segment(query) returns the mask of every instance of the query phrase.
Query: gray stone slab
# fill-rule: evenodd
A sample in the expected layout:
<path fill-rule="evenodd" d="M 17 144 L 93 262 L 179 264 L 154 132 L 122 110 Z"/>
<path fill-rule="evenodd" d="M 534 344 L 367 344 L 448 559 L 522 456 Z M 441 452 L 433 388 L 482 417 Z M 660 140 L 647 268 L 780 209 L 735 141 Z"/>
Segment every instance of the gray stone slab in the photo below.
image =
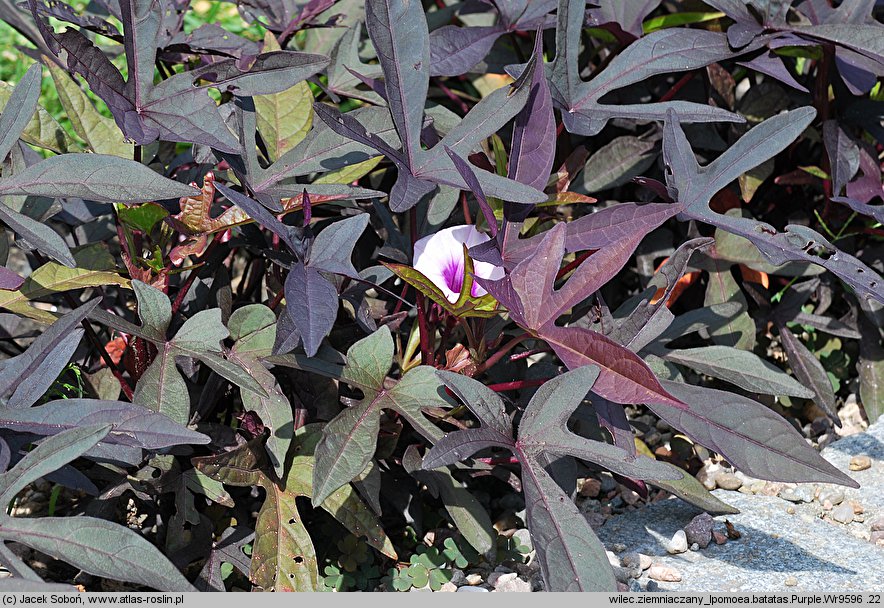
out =
<path fill-rule="evenodd" d="M 868 542 L 868 523 L 884 514 L 884 422 L 883 418 L 864 433 L 840 440 L 824 450 L 823 456 L 863 485 L 860 489 L 843 489 L 846 500 L 858 502 L 865 510 L 862 521 L 847 526 L 829 521 L 819 503 L 793 504 L 777 497 L 744 494 L 739 492 L 716 490 L 714 495 L 741 510 L 741 514 L 716 517 L 716 528 L 723 530 L 723 520 L 728 519 L 742 535 L 741 539 L 677 555 L 668 555 L 665 548 L 670 538 L 701 511 L 677 499 L 666 500 L 611 519 L 596 532 L 609 549 L 617 542 L 626 545 L 628 551 L 637 551 L 653 557 L 654 562 L 674 568 L 682 574 L 681 582 L 657 582 L 660 590 L 700 592 L 751 591 L 783 592 L 884 591 L 884 550 Z M 850 458 L 862 454 L 872 457 L 872 468 L 852 473 L 848 468 Z M 638 582 L 646 589 L 648 580 L 646 571 Z"/>

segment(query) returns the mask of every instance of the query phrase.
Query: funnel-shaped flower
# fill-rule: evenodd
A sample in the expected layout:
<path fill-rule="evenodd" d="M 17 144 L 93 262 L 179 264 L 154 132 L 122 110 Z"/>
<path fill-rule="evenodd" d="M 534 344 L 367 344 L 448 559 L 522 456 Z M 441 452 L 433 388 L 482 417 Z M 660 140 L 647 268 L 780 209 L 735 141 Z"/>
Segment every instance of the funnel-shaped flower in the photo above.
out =
<path fill-rule="evenodd" d="M 462 225 L 445 229 L 416 241 L 414 249 L 414 268 L 431 280 L 445 295 L 448 300 L 453 303 L 457 301 L 464 282 L 464 261 L 463 244 L 469 248 L 489 240 L 488 236 L 478 231 L 471 225 Z M 474 262 L 474 276 L 486 279 L 501 279 L 504 275 L 503 269 L 486 262 Z M 471 296 L 477 297 L 488 293 L 476 283 L 473 283 Z"/>

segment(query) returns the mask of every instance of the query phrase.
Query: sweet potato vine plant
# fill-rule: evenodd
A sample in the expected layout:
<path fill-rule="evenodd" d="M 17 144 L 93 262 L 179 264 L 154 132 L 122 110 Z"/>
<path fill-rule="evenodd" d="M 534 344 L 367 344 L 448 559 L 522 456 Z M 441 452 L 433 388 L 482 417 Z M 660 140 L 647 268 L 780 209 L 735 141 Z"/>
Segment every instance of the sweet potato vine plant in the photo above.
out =
<path fill-rule="evenodd" d="M 856 484 L 821 458 L 796 429 L 810 404 L 839 424 L 837 409 L 854 379 L 830 373 L 817 351 L 821 336 L 837 336 L 859 366 L 858 392 L 868 419 L 882 414 L 881 171 L 884 37 L 873 0 L 671 0 L 467 0 L 239 1 L 238 31 L 203 22 L 189 0 L 94 0 L 88 4 L 1 0 L 0 17 L 29 41 L 20 51 L 34 63 L 15 87 L 0 87 L 0 221 L 3 225 L 0 278 L 0 471 L 0 562 L 12 572 L 3 589 L 66 588 L 86 575 L 96 589 L 106 579 L 158 590 L 294 590 L 440 587 L 450 570 L 515 550 L 491 525 L 520 492 L 546 590 L 616 590 L 616 582 L 599 540 L 572 499 L 578 480 L 604 470 L 645 498 L 654 486 L 713 513 L 733 512 L 692 477 L 691 466 L 637 443 L 630 416 L 645 411 L 678 430 L 689 450 L 707 449 L 749 475 L 769 481 Z M 52 487 L 51 507 L 25 516 L 17 506 L 36 481 Z M 23 545 L 54 558 L 48 573 L 31 569 Z"/>

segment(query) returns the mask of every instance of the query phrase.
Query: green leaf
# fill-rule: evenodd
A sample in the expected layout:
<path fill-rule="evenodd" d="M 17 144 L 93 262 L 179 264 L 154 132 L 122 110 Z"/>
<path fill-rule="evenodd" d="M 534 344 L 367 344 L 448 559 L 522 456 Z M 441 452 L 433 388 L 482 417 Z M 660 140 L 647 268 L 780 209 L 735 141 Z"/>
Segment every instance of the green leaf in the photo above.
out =
<path fill-rule="evenodd" d="M 126 288 L 130 287 L 130 282 L 113 270 L 113 260 L 102 245 L 98 244 L 78 250 L 73 257 L 77 267 L 72 268 L 52 262 L 48 262 L 34 271 L 17 291 L 0 291 L 0 307 L 39 321 L 51 323 L 55 316 L 45 311 L 31 307 L 28 302 L 54 294 L 71 290 L 99 286 L 115 285 Z"/>
<path fill-rule="evenodd" d="M 21 132 L 20 137 L 26 143 L 58 153 L 66 152 L 75 145 L 70 136 L 51 114 L 43 106 L 38 105 L 34 114 Z M 14 88 L 4 82 L 0 82 L 0 112 L 4 112 Z"/>
<path fill-rule="evenodd" d="M 65 154 L 48 158 L 25 169 L 6 179 L 0 180 L 0 194 L 12 194 L 46 196 L 51 198 L 66 197 L 78 197 L 103 202 L 134 203 L 199 195 L 198 189 L 164 177 L 138 162 L 101 154 Z"/>
<path fill-rule="evenodd" d="M 491 549 L 494 544 L 495 533 L 488 513 L 475 497 L 453 477 L 447 467 L 440 467 L 433 470 L 421 470 L 421 459 L 414 446 L 409 446 L 402 461 L 403 466 L 413 476 L 429 488 L 434 495 L 438 495 L 449 514 L 456 528 L 473 548 L 480 553 L 484 553 Z"/>
<path fill-rule="evenodd" d="M 302 141 L 311 127 L 313 116 L 312 104 L 314 100 L 311 89 L 306 82 L 302 82 L 285 91 L 269 95 L 261 95 L 253 97 L 257 113 L 257 125 L 267 148 L 271 161 L 275 161 L 287 151 Z"/>
<path fill-rule="evenodd" d="M 132 285 L 138 304 L 138 314 L 142 324 L 141 328 L 142 332 L 150 336 L 152 340 L 165 341 L 167 330 L 172 318 L 172 312 L 171 303 L 167 295 L 152 286 L 137 280 L 133 280 Z"/>
<path fill-rule="evenodd" d="M 333 492 L 320 506 L 339 521 L 357 537 L 364 536 L 368 544 L 391 559 L 397 559 L 397 554 L 376 516 L 362 500 L 350 484 L 346 484 Z M 315 464 L 315 449 L 321 438 L 320 424 L 310 424 L 298 430 L 292 443 L 293 456 L 286 482 L 286 491 L 307 497 L 311 496 Z"/>
<path fill-rule="evenodd" d="M 186 382 L 177 368 L 175 361 L 174 351 L 162 347 L 156 357 L 138 381 L 133 398 L 133 402 L 165 415 L 178 424 L 187 425 L 190 419 L 190 397 Z"/>
<path fill-rule="evenodd" d="M 203 473 L 198 469 L 194 468 L 186 471 L 182 474 L 186 487 L 193 492 L 204 495 L 214 502 L 227 507 L 234 508 L 235 504 L 234 500 L 220 482 Z"/>
<path fill-rule="evenodd" d="M 199 471 L 210 478 L 223 484 L 238 487 L 244 487 L 257 486 L 263 483 L 264 475 L 261 470 L 266 460 L 262 446 L 263 438 L 258 437 L 232 450 L 212 456 L 193 458 L 192 462 Z"/>
<path fill-rule="evenodd" d="M 644 34 L 648 34 L 661 29 L 705 22 L 720 19 L 726 16 L 724 12 L 682 12 L 678 12 L 651 18 L 643 22 L 642 26 Z"/>
<path fill-rule="evenodd" d="M 423 415 L 421 410 L 425 407 L 444 407 L 450 404 L 432 367 L 422 366 L 412 369 L 395 385 L 388 386 L 385 379 L 393 357 L 393 341 L 388 326 L 383 326 L 375 332 L 354 344 L 347 353 L 347 364 L 342 375 L 342 380 L 361 389 L 365 397 L 359 403 L 344 410 L 324 427 L 322 439 L 316 449 L 317 463 L 314 478 L 314 504 L 320 504 L 336 489 L 360 475 L 374 454 L 382 409 L 392 409 L 401 415 L 429 440 L 436 441 L 443 433 Z"/>
<path fill-rule="evenodd" d="M 93 575 L 119 581 L 131 582 L 164 591 L 196 591 L 192 586 L 158 549 L 139 534 L 128 528 L 105 520 L 81 516 L 74 517 L 12 518 L 4 517 L 0 532 L 0 538 L 21 543 L 52 557 L 69 563 Z"/>
<path fill-rule="evenodd" d="M 860 356 L 858 364 L 859 380 L 859 395 L 863 408 L 870 423 L 877 421 L 884 413 L 884 349 L 881 345 L 880 330 L 874 325 L 867 321 L 862 321 L 864 338 L 860 340 Z"/>
<path fill-rule="evenodd" d="M 692 475 L 683 475 L 681 479 L 673 480 L 651 480 L 650 483 L 675 495 L 689 503 L 711 514 L 738 514 L 739 510 L 725 503 L 712 494 Z M 661 462 L 662 465 L 676 469 L 678 468 L 668 463 Z"/>
<path fill-rule="evenodd" d="M 658 154 L 655 141 L 642 139 L 634 136 L 621 136 L 597 150 L 587 161 L 582 174 L 582 189 L 578 192 L 592 193 L 616 187 L 625 184 L 648 169 L 654 162 Z"/>
<path fill-rule="evenodd" d="M 452 315 L 465 318 L 492 318 L 498 314 L 498 302 L 489 294 L 479 297 L 472 297 L 471 293 L 473 281 L 472 268 L 472 261 L 469 257 L 465 256 L 464 280 L 458 301 L 454 303 L 450 302 L 442 291 L 429 279 L 419 271 L 410 266 L 400 264 L 384 263 L 386 267 L 404 281 L 419 291 Z"/>
<path fill-rule="evenodd" d="M 10 470 L 0 475 L 0 504 L 8 504 L 16 494 L 28 485 L 74 460 L 93 447 L 106 436 L 112 427 L 108 425 L 95 425 L 65 430 L 44 440 L 21 460 Z"/>
<path fill-rule="evenodd" d="M 296 432 L 290 451 L 291 464 L 283 488 L 265 478 L 262 484 L 267 492 L 267 497 L 258 517 L 255 543 L 253 547 L 251 577 L 253 582 L 267 590 L 284 591 L 306 591 L 319 589 L 320 581 L 313 544 L 303 525 L 296 501 L 299 496 L 311 497 L 315 464 L 314 449 L 320 437 L 319 425 L 307 425 Z M 396 553 L 377 519 L 348 484 L 334 491 L 321 505 L 355 535 L 366 535 L 368 543 L 395 560 Z"/>
<path fill-rule="evenodd" d="M 275 485 L 265 481 L 264 485 L 267 496 L 259 512 L 255 526 L 256 536 L 253 547 L 250 578 L 253 583 L 266 590 L 283 591 L 315 591 L 321 588 L 315 551 L 309 535 L 302 521 L 296 502 L 297 495 L 277 490 Z"/>
<path fill-rule="evenodd" d="M 333 171 L 331 171 L 320 176 L 311 183 L 315 184 L 349 184 L 367 175 L 377 167 L 383 159 L 383 156 L 377 156 L 363 161 L 354 163 Z"/>
<path fill-rule="evenodd" d="M 707 286 L 704 302 L 704 306 L 713 306 L 731 302 L 739 304 L 741 312 L 729 320 L 722 326 L 710 332 L 713 341 L 718 344 L 750 351 L 754 348 L 756 328 L 754 320 L 748 315 L 748 302 L 730 272 L 731 264 L 712 256 L 709 263 L 709 282 Z"/>
<path fill-rule="evenodd" d="M 684 366 L 697 372 L 727 381 L 747 391 L 777 396 L 781 394 L 811 399 L 815 393 L 772 364 L 751 352 L 725 346 L 714 345 L 700 347 L 667 351 L 664 355 L 665 359 Z"/>
<path fill-rule="evenodd" d="M 124 136 L 113 120 L 102 116 L 76 81 L 64 70 L 53 61 L 47 59 L 45 62 L 51 74 L 60 101 L 77 135 L 87 143 L 92 151 L 99 154 L 106 154 L 128 159 L 133 158 L 133 144 L 126 142 Z"/>
<path fill-rule="evenodd" d="M 143 232 L 149 234 L 155 225 L 170 214 L 165 208 L 155 203 L 145 203 L 131 207 L 122 207 L 117 210 L 118 218 L 132 228 Z"/>
<path fill-rule="evenodd" d="M 229 355 L 229 359 L 243 369 L 262 386 L 267 394 L 263 396 L 247 389 L 240 391 L 245 411 L 252 410 L 256 412 L 270 433 L 265 446 L 276 473 L 281 478 L 284 474 L 284 465 L 293 434 L 293 419 L 292 406 L 280 388 L 273 374 L 265 368 L 260 358 L 271 354 L 276 334 L 276 317 L 272 310 L 263 305 L 256 304 L 243 307 L 233 312 L 228 323 L 232 334 L 238 338 Z"/>

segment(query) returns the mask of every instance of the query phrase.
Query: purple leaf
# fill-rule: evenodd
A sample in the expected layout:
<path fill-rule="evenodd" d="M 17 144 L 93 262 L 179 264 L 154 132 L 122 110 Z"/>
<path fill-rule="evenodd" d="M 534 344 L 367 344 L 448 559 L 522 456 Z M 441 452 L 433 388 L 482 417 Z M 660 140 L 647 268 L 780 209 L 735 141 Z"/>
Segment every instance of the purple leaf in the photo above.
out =
<path fill-rule="evenodd" d="M 578 327 L 563 328 L 552 325 L 546 328 L 538 335 L 549 344 L 560 359 L 571 369 L 592 364 L 600 367 L 601 371 L 599 379 L 593 387 L 593 392 L 613 402 L 625 404 L 646 402 L 650 399 L 665 401 L 672 408 L 684 407 L 679 400 L 668 392 L 643 360 L 630 350 L 595 331 Z"/>
<path fill-rule="evenodd" d="M 677 407 L 648 401 L 648 407 L 669 424 L 683 432 L 696 442 L 720 454 L 738 469 L 751 476 L 762 479 L 785 482 L 823 482 L 858 487 L 857 483 L 822 458 L 787 421 L 759 402 L 731 393 L 668 381 L 662 381 L 664 388 L 688 406 Z"/>
<path fill-rule="evenodd" d="M 0 427 L 40 435 L 49 435 L 58 433 L 60 429 L 74 428 L 90 424 L 109 424 L 113 427 L 105 439 L 107 443 L 157 450 L 181 444 L 209 444 L 209 437 L 172 422 L 169 418 L 140 406 L 125 402 L 85 399 L 61 399 L 36 407 L 25 409 L 0 409 Z"/>
<path fill-rule="evenodd" d="M 312 357 L 317 353 L 323 338 L 332 330 L 338 309 L 338 293 L 334 286 L 321 276 L 318 270 L 297 262 L 290 270 L 285 282 L 286 310 L 301 338 L 307 355 Z"/>
<path fill-rule="evenodd" d="M 681 206 L 670 204 L 651 204 L 621 203 L 581 217 L 565 225 L 565 253 L 571 253 L 576 251 L 601 249 L 615 242 L 628 238 L 642 238 L 679 212 Z M 507 267 L 511 267 L 529 256 L 542 242 L 544 235 L 537 235 L 528 239 L 511 238 L 505 243 L 504 258 Z"/>
<path fill-rule="evenodd" d="M 616 24 L 625 32 L 630 34 L 635 38 L 640 38 L 643 34 L 642 24 L 646 17 L 657 8 L 662 0 L 633 0 L 624 2 L 620 0 L 597 0 L 598 8 L 589 9 L 589 14 L 601 25 L 612 23 Z"/>
<path fill-rule="evenodd" d="M 782 58 L 771 51 L 767 51 L 748 61 L 741 62 L 737 62 L 738 64 L 764 74 L 770 76 L 787 85 L 805 93 L 809 92 L 807 88 L 796 81 L 785 65 Z"/>
<path fill-rule="evenodd" d="M 500 397 L 481 383 L 471 378 L 449 372 L 436 372 L 482 422 L 481 428 L 456 431 L 445 436 L 425 456 L 422 467 L 427 470 L 472 455 L 477 450 L 493 446 L 508 447 L 522 464 L 522 486 L 525 494 L 527 523 L 537 549 L 546 588 L 551 591 L 611 589 L 614 582 L 601 545 L 571 499 L 562 491 L 545 470 L 551 455 L 575 456 L 628 476 L 677 480 L 685 474 L 675 468 L 606 443 L 590 440 L 571 433 L 567 428 L 567 421 L 599 377 L 598 367 L 586 366 L 566 373 L 547 382 L 534 394 L 520 421 L 517 440 L 512 440 L 509 420 Z"/>
<path fill-rule="evenodd" d="M 63 316 L 56 321 L 36 338 L 25 352 L 5 361 L 0 373 L 0 396 L 14 392 L 25 383 L 32 381 L 32 376 L 40 370 L 44 363 L 66 340 L 69 335 L 76 332 L 77 327 L 98 305 L 100 298 L 95 298 Z M 70 348 L 63 348 L 65 352 Z"/>
<path fill-rule="evenodd" d="M 10 408 L 19 409 L 31 407 L 35 403 L 45 394 L 56 381 L 62 373 L 79 345 L 85 330 L 78 327 L 63 335 L 61 339 L 36 366 L 28 370 L 27 381 L 20 383 L 7 402 L 6 406 Z"/>
<path fill-rule="evenodd" d="M 208 80 L 215 88 L 242 96 L 264 95 L 278 93 L 287 89 L 321 70 L 328 65 L 328 58 L 321 55 L 288 51 L 276 51 L 260 54 L 245 68 L 241 61 L 231 58 L 216 62 L 176 76 L 175 78 L 189 77 L 193 83 L 200 79 Z"/>
<path fill-rule="evenodd" d="M 533 30 L 537 29 L 539 23 L 544 23 L 546 15 L 556 8 L 557 0 L 495 0 L 493 3 L 500 15 L 502 23 L 506 25 L 508 29 Z"/>
<path fill-rule="evenodd" d="M 671 112 L 664 128 L 664 161 L 667 167 L 667 186 L 684 206 L 683 216 L 711 224 L 726 231 L 750 240 L 770 263 L 778 265 L 794 260 L 815 263 L 831 271 L 863 297 L 884 302 L 884 279 L 856 258 L 837 249 L 821 235 L 806 226 L 789 225 L 781 232 L 772 226 L 752 219 L 719 214 L 708 208 L 713 195 L 736 179 L 743 173 L 781 152 L 805 130 L 815 116 L 815 110 L 808 106 L 777 115 L 757 125 L 714 161 L 700 169 L 675 113 Z"/>
<path fill-rule="evenodd" d="M 407 166 L 413 167 L 415 154 L 420 150 L 420 133 L 422 128 L 424 104 L 429 86 L 430 64 L 430 52 L 429 35 L 422 5 L 418 2 L 402 0 L 370 0 L 365 4 L 367 28 L 385 76 L 385 87 L 388 105 L 401 140 Z"/>
<path fill-rule="evenodd" d="M 477 429 L 468 429 L 451 433 L 440 439 L 424 457 L 422 466 L 426 471 L 466 460 L 481 450 L 492 447 L 501 447 L 510 448 L 514 445 L 511 437 L 504 437 L 494 430 L 485 427 Z"/>
<path fill-rule="evenodd" d="M 78 197 L 96 201 L 136 203 L 194 195 L 200 193 L 196 188 L 164 177 L 141 163 L 115 156 L 99 154 L 64 154 L 50 157 L 14 174 L 0 182 L 0 193 L 55 197 Z"/>
<path fill-rule="evenodd" d="M 193 586 L 157 548 L 137 532 L 124 526 L 101 519 L 83 516 L 67 517 L 11 518 L 3 527 L 3 539 L 19 542 L 60 560 L 76 565 L 88 573 L 113 580 L 126 581 L 164 591 L 194 591 Z"/>
<path fill-rule="evenodd" d="M 600 426 L 608 431 L 611 435 L 615 445 L 625 450 L 634 457 L 636 452 L 635 436 L 623 407 L 597 395 L 592 398 L 592 406 L 596 413 Z"/>
<path fill-rule="evenodd" d="M 515 120 L 507 176 L 511 179 L 543 191 L 546 186 L 555 157 L 556 137 L 556 127 L 549 87 L 543 68 L 542 43 L 542 30 L 538 30 L 535 36 L 534 58 L 537 66 L 533 72 L 528 101 Z"/>
<path fill-rule="evenodd" d="M 557 55 L 550 68 L 551 91 L 554 101 L 563 110 L 562 117 L 567 131 L 582 135 L 597 135 L 611 118 L 617 117 L 644 120 L 663 120 L 670 109 L 675 109 L 684 122 L 712 122 L 717 121 L 744 122 L 741 116 L 708 105 L 681 101 L 620 105 L 604 104 L 599 101 L 610 92 L 661 74 L 695 69 L 731 58 L 754 49 L 757 44 L 737 52 L 732 50 L 724 33 L 680 28 L 663 29 L 638 39 L 616 56 L 601 73 L 587 83 L 580 78 L 577 64 L 585 0 L 561 0 L 558 11 L 557 44 Z"/>
<path fill-rule="evenodd" d="M 366 212 L 358 215 L 335 222 L 323 229 L 315 238 L 310 249 L 308 264 L 312 268 L 357 279 L 359 276 L 351 261 L 353 250 L 355 245 L 369 223 L 369 216 Z"/>
<path fill-rule="evenodd" d="M 56 430 L 51 437 L 43 441 L 23 458 L 10 470 L 0 475 L 0 497 L 5 502 L 12 500 L 19 491 L 35 481 L 59 469 L 64 465 L 81 456 L 103 439 L 111 429 L 110 424 L 91 424 L 76 428 Z"/>
<path fill-rule="evenodd" d="M 576 327 L 563 328 L 555 325 L 556 319 L 566 311 L 591 295 L 616 275 L 630 258 L 641 237 L 625 238 L 603 247 L 580 265 L 565 284 L 557 290 L 552 289 L 564 252 L 565 224 L 556 224 L 545 236 L 534 252 L 523 260 L 503 279 L 494 281 L 477 279 L 480 284 L 509 310 L 511 318 L 521 326 L 547 342 L 570 369 L 592 364 L 601 367 L 600 376 L 593 391 L 601 396 L 617 403 L 637 403 L 653 396 L 677 407 L 680 403 L 663 389 L 650 369 L 636 354 L 595 331 Z"/>
<path fill-rule="evenodd" d="M 456 154 L 448 147 L 444 146 L 446 152 L 469 189 L 475 196 L 481 210 L 489 227 L 490 231 L 492 237 L 496 237 L 498 232 L 498 222 L 485 196 L 473 170 L 470 164 L 465 161 Z"/>
<path fill-rule="evenodd" d="M 557 224 L 549 230 L 535 250 L 515 266 L 506 278 L 497 281 L 479 280 L 491 294 L 500 293 L 499 283 L 509 281 L 519 298 L 525 315 L 516 321 L 528 329 L 537 330 L 551 324 L 568 309 L 588 297 L 619 272 L 631 256 L 640 239 L 632 235 L 601 248 L 576 269 L 566 284 L 554 291 L 553 285 L 565 252 L 566 224 Z"/>
<path fill-rule="evenodd" d="M 786 352 L 789 365 L 797 378 L 815 394 L 814 401 L 840 429 L 842 425 L 836 410 L 836 400 L 833 388 L 826 371 L 818 359 L 783 323 L 778 326 L 780 339 Z"/>
<path fill-rule="evenodd" d="M 16 273 L 5 267 L 0 267 L 0 290 L 9 291 L 14 291 L 20 288 L 25 279 Z"/>
<path fill-rule="evenodd" d="M 240 57 L 258 55 L 261 48 L 260 44 L 246 38 L 232 34 L 215 23 L 206 23 L 198 27 L 188 34 L 182 31 L 173 37 L 163 50 L 163 55 L 170 53 L 177 53 L 223 55 Z"/>
<path fill-rule="evenodd" d="M 507 31 L 501 25 L 469 27 L 463 27 L 448 25 L 435 30 L 429 35 L 430 53 L 430 76 L 459 76 L 469 71 L 486 57 L 497 39 Z"/>
<path fill-rule="evenodd" d="M 461 374 L 443 370 L 439 370 L 435 373 L 445 384 L 473 413 L 480 421 L 484 428 L 497 434 L 498 440 L 509 442 L 512 435 L 512 422 L 501 397 L 496 393 L 479 382 Z"/>
<path fill-rule="evenodd" d="M 36 110 L 40 93 L 41 73 L 41 68 L 39 64 L 33 64 L 24 74 L 10 96 L 0 117 L 0 163 L 4 162 L 7 156 Z"/>
<path fill-rule="evenodd" d="M 550 591 L 569 591 L 612 592 L 618 587 L 603 547 L 584 516 L 572 501 L 543 469 L 539 462 L 528 461 L 523 468 L 522 485 L 525 497 L 526 520 L 541 568 L 546 588 Z"/>
<path fill-rule="evenodd" d="M 715 242 L 710 238 L 699 238 L 684 242 L 658 271 L 648 286 L 665 289 L 661 297 L 657 298 L 655 293 L 650 294 L 657 302 L 652 304 L 650 299 L 641 301 L 628 316 L 618 320 L 615 326 L 605 332 L 607 336 L 616 342 L 624 345 L 634 352 L 638 352 L 651 341 L 657 338 L 661 332 L 666 330 L 673 318 L 666 304 L 678 281 L 686 272 L 690 261 L 695 251 L 708 247 Z"/>
<path fill-rule="evenodd" d="M 869 93 L 877 81 L 877 77 L 884 74 L 884 64 L 853 51 L 842 47 L 835 47 L 835 60 L 840 76 L 852 94 L 859 96 Z"/>
<path fill-rule="evenodd" d="M 216 186 L 217 190 L 233 203 L 244 210 L 248 215 L 262 226 L 266 228 L 278 236 L 293 251 L 297 251 L 299 248 L 290 227 L 285 225 L 261 204 L 243 194 L 233 190 L 219 183 Z"/>
<path fill-rule="evenodd" d="M 839 125 L 836 120 L 828 120 L 823 123 L 823 138 L 831 169 L 833 194 L 837 196 L 841 195 L 845 186 L 856 175 L 860 165 L 860 148 Z"/>

